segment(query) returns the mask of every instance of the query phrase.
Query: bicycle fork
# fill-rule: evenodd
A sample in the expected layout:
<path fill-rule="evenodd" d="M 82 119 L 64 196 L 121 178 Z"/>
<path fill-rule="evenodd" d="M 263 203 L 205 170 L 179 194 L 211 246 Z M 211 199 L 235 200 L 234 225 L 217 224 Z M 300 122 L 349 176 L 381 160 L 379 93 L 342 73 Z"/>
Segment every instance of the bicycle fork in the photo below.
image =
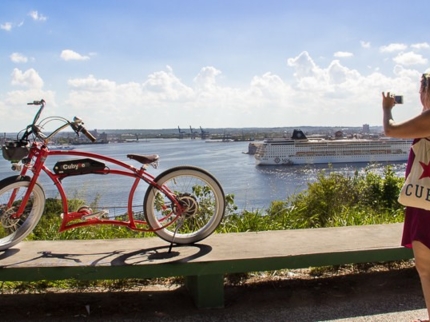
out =
<path fill-rule="evenodd" d="M 26 206 L 30 199 L 31 194 L 37 182 L 40 173 L 44 165 L 44 161 L 46 160 L 46 150 L 38 151 L 38 153 L 42 155 L 38 155 L 35 163 L 31 165 L 31 159 L 37 155 L 32 151 L 30 153 L 26 159 L 25 158 L 26 162 L 23 161 L 23 166 L 15 168 L 16 170 L 20 170 L 19 180 L 23 180 L 23 178 L 30 178 L 29 185 L 25 194 L 22 199 L 19 207 L 15 213 L 10 218 L 16 219 L 20 217 L 24 211 Z M 9 199 L 8 206 L 10 208 L 16 200 L 17 195 L 20 188 L 13 189 L 13 191 Z M 28 170 L 33 172 L 32 178 L 25 176 Z M 12 169 L 15 169 L 13 164 Z"/>
<path fill-rule="evenodd" d="M 26 175 L 28 168 L 26 164 L 21 170 L 19 175 L 18 180 L 22 180 L 25 178 L 30 178 L 29 185 L 26 192 L 22 198 L 19 206 L 15 213 L 11 216 L 12 219 L 16 219 L 20 217 L 23 213 L 28 202 L 29 202 L 31 194 L 35 185 L 37 181 L 39 171 L 37 174 L 33 170 L 33 175 L 31 178 L 26 176 Z M 21 188 L 15 188 L 12 192 L 7 205 L 9 209 L 12 207 L 17 198 L 19 189 L 23 189 Z"/>

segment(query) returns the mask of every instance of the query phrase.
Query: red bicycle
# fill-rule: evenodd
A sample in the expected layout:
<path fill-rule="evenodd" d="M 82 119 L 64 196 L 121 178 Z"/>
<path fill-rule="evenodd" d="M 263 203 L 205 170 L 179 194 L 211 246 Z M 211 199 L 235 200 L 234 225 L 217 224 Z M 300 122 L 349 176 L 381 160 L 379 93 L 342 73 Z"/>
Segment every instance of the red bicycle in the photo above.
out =
<path fill-rule="evenodd" d="M 225 210 L 225 197 L 222 187 L 213 175 L 200 168 L 192 166 L 180 166 L 169 169 L 155 177 L 147 172 L 148 165 L 157 168 L 159 155 L 128 154 L 127 157 L 140 164 L 139 168 L 110 157 L 86 151 L 49 149 L 48 143 L 57 133 L 69 127 L 78 135 L 82 133 L 93 142 L 97 139 L 85 129 L 83 121 L 76 117 L 72 121 L 56 116 L 48 117 L 38 122 L 46 102 L 42 100 L 27 104 L 40 106 L 32 123 L 19 133 L 16 140 L 5 143 L 2 147 L 3 157 L 12 162 L 12 169 L 20 174 L 0 180 L 0 250 L 5 250 L 19 243 L 29 235 L 40 220 L 45 208 L 45 192 L 38 179 L 42 172 L 46 174 L 58 190 L 62 205 L 62 219 L 60 231 L 91 225 L 107 224 L 122 226 L 137 231 L 153 232 L 166 241 L 178 244 L 191 244 L 206 238 L 214 232 L 223 218 Z M 126 214 L 112 218 L 106 210 L 94 210 L 87 206 L 81 206 L 77 209 L 72 209 L 62 184 L 63 179 L 68 177 L 88 174 L 121 176 L 130 177 L 131 187 L 128 195 Z M 58 155 L 80 157 L 56 162 L 52 171 L 44 164 L 49 157 Z M 148 185 L 141 205 L 132 205 L 138 186 L 143 183 Z M 63 124 L 47 136 L 42 131 L 47 122 L 59 121 Z"/>

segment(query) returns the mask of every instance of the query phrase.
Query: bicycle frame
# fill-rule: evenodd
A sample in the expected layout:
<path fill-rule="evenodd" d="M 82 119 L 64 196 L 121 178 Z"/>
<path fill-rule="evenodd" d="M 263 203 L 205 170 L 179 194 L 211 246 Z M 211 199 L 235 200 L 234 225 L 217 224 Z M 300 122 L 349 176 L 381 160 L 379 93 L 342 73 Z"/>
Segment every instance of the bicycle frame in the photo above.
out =
<path fill-rule="evenodd" d="M 17 214 L 23 213 L 26 204 L 33 188 L 42 172 L 46 174 L 54 184 L 60 196 L 62 204 L 63 214 L 62 222 L 59 231 L 61 232 L 70 229 L 86 226 L 101 224 L 124 226 L 135 231 L 152 232 L 167 227 L 177 220 L 181 215 L 183 208 L 172 191 L 162 185 L 157 184 L 154 177 L 146 171 L 147 165 L 143 164 L 140 169 L 119 160 L 99 154 L 90 152 L 70 150 L 49 150 L 46 145 L 38 142 L 33 142 L 27 159 L 24 163 L 20 173 L 21 176 L 25 176 L 29 170 L 33 173 L 30 181 L 28 191 L 24 197 Z M 72 222 L 80 219 L 89 213 L 81 211 L 69 212 L 69 205 L 66 193 L 61 181 L 72 174 L 59 174 L 53 172 L 45 166 L 45 161 L 51 156 L 75 156 L 95 159 L 107 162 L 120 167 L 117 169 L 105 168 L 101 170 L 94 171 L 90 173 L 105 175 L 116 175 L 134 178 L 128 197 L 127 206 L 127 211 L 128 221 L 113 219 L 101 219 L 96 217 L 79 222 Z M 133 216 L 133 207 L 132 203 L 137 187 L 142 180 L 165 194 L 172 203 L 172 207 L 163 206 L 166 210 L 170 207 L 170 212 L 161 220 L 167 224 L 157 229 L 147 228 L 141 228 L 136 225 L 148 225 L 144 220 L 136 220 Z M 13 203 L 15 196 L 12 194 L 9 204 Z M 172 220 L 163 221 L 172 217 Z M 73 174 L 75 176 L 84 174 Z"/>

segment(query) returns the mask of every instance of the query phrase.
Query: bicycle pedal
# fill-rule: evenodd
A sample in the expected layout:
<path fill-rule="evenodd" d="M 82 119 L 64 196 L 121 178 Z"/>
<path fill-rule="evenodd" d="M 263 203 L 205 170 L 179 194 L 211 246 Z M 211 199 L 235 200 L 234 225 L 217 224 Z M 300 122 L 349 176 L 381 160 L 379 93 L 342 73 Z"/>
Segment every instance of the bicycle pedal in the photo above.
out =
<path fill-rule="evenodd" d="M 107 210 L 103 210 L 101 211 L 84 215 L 80 218 L 83 220 L 89 220 L 97 218 L 98 219 L 107 219 L 108 217 L 109 212 Z"/>

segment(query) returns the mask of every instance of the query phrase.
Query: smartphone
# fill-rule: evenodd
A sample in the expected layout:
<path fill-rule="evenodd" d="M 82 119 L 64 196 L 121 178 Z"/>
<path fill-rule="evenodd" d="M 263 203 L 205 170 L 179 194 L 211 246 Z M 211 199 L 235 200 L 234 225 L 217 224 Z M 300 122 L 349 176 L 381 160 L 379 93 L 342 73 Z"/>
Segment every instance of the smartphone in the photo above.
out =
<path fill-rule="evenodd" d="M 394 98 L 396 104 L 403 104 L 403 96 L 399 95 L 395 95 Z"/>

